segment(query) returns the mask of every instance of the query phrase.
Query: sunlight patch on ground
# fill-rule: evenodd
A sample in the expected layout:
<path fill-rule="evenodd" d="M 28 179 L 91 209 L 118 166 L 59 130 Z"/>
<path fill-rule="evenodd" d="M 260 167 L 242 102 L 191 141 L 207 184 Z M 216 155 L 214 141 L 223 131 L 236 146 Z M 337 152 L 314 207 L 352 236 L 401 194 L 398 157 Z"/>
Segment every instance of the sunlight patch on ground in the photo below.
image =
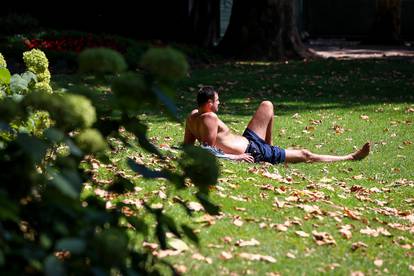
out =
<path fill-rule="evenodd" d="M 258 61 L 239 61 L 237 62 L 236 63 L 236 64 L 243 65 L 254 65 L 269 66 L 273 64 L 274 64 L 274 62 L 270 62 Z"/>
<path fill-rule="evenodd" d="M 315 47 L 309 48 L 319 55 L 325 58 L 346 59 L 356 59 L 379 58 L 393 57 L 410 58 L 414 58 L 414 49 L 409 47 L 400 47 L 396 48 L 388 47 L 381 47 L 371 46 L 373 47 L 365 46 L 358 46 L 346 47 L 330 46 L 320 47 Z"/>

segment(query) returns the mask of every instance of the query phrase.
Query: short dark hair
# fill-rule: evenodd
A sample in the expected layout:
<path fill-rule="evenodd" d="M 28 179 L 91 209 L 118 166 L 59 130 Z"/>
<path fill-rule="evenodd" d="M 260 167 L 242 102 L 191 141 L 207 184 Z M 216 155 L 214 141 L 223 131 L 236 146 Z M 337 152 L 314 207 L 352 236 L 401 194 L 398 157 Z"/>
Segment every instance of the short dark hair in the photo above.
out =
<path fill-rule="evenodd" d="M 204 86 L 200 88 L 197 95 L 197 102 L 198 106 L 200 106 L 204 104 L 209 100 L 213 100 L 214 101 L 215 94 L 218 93 L 212 86 Z"/>

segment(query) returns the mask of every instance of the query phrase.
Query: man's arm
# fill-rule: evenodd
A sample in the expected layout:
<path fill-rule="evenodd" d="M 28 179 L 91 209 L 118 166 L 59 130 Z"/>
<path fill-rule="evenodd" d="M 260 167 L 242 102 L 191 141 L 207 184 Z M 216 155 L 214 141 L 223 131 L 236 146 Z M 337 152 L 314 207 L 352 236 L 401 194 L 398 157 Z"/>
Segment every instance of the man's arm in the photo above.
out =
<path fill-rule="evenodd" d="M 205 114 L 203 120 L 202 137 L 202 142 L 204 146 L 212 147 L 214 149 L 219 150 L 215 146 L 217 137 L 219 120 L 216 114 L 213 113 Z M 250 163 L 254 163 L 254 158 L 250 154 L 244 153 L 239 155 L 229 154 L 225 153 L 220 150 L 219 154 L 214 153 L 215 150 L 209 151 L 218 157 L 230 159 L 230 160 L 245 161 Z"/>
<path fill-rule="evenodd" d="M 201 147 L 207 150 L 218 158 L 223 158 L 231 160 L 240 161 L 245 161 L 249 163 L 254 163 L 254 159 L 252 155 L 248 153 L 238 154 L 240 155 L 230 154 L 224 153 L 223 151 L 217 148 L 210 146 L 202 145 Z"/>
<path fill-rule="evenodd" d="M 185 128 L 184 141 L 184 145 L 193 145 L 196 139 L 196 138 L 191 132 L 189 128 L 189 124 L 188 122 L 189 118 L 187 118 Z"/>
<path fill-rule="evenodd" d="M 218 124 L 219 120 L 216 114 L 212 113 L 205 113 L 207 114 L 203 114 L 202 119 L 203 125 L 202 123 L 201 130 L 201 140 L 200 142 L 204 145 L 215 147 L 218 130 Z"/>

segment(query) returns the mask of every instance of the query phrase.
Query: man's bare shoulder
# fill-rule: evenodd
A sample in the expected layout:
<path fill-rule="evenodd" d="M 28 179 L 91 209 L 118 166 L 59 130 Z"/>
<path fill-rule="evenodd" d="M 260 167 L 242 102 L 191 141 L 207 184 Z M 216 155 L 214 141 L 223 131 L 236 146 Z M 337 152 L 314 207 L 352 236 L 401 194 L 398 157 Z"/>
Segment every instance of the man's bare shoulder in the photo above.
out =
<path fill-rule="evenodd" d="M 218 118 L 217 114 L 213 112 L 207 112 L 202 114 L 201 113 L 200 118 L 210 120 L 217 120 Z"/>
<path fill-rule="evenodd" d="M 209 121 L 210 120 L 214 120 L 214 121 L 218 120 L 218 116 L 213 112 L 208 112 L 202 113 L 200 114 L 198 109 L 194 109 L 189 115 L 188 114 L 187 121 L 192 121 L 195 119 L 200 119 L 201 121 L 205 121 L 205 120 Z"/>

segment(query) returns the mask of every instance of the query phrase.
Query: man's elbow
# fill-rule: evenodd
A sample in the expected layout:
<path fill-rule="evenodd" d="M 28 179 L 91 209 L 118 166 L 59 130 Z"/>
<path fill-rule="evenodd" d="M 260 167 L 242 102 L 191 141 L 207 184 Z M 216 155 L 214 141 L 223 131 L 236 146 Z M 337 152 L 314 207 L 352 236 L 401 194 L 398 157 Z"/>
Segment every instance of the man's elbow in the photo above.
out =
<path fill-rule="evenodd" d="M 195 141 L 195 139 L 189 138 L 185 138 L 183 142 L 183 145 L 194 145 Z"/>

